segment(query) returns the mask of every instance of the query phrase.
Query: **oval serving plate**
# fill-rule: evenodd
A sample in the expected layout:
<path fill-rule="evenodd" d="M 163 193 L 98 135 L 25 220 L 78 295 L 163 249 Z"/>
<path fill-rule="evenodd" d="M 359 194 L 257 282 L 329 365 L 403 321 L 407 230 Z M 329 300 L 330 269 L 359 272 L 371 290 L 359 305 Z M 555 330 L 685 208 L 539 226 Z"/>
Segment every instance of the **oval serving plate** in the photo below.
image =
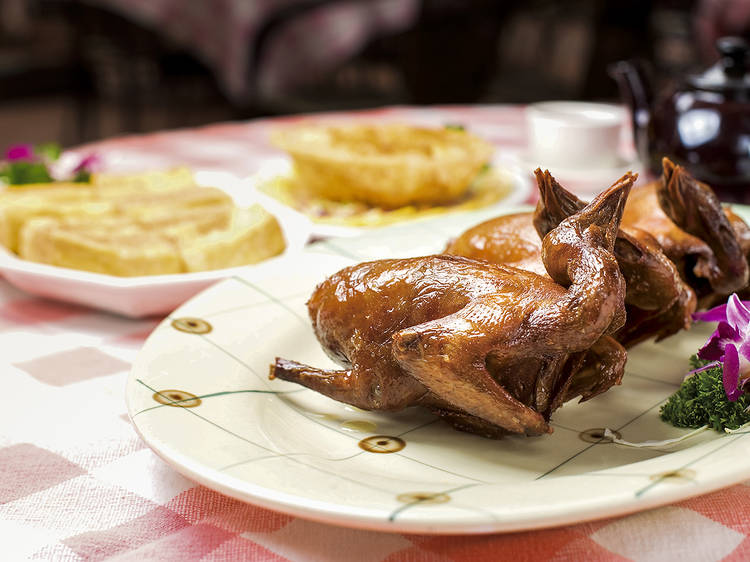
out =
<path fill-rule="evenodd" d="M 446 239 L 485 217 L 474 214 L 380 230 L 378 234 L 312 245 L 295 260 L 280 264 L 262 276 L 239 274 L 217 284 L 181 306 L 152 333 L 134 365 L 126 389 L 128 409 L 137 431 L 154 451 L 180 473 L 219 492 L 264 507 L 327 523 L 386 531 L 432 533 L 486 533 L 538 528 L 625 514 L 712 491 L 750 477 L 750 440 L 745 432 L 728 435 L 708 431 L 664 449 L 628 448 L 601 437 L 607 427 L 631 442 L 668 439 L 687 433 L 659 420 L 659 406 L 677 389 L 688 366 L 687 358 L 706 340 L 712 326 L 699 325 L 660 344 L 647 342 L 631 350 L 623 384 L 584 404 L 568 403 L 553 415 L 554 434 L 538 438 L 508 437 L 497 442 L 457 431 L 417 408 L 390 415 L 361 411 L 286 382 L 268 379 L 268 366 L 278 355 L 322 367 L 331 365 L 314 337 L 304 306 L 310 292 L 324 277 L 353 262 L 387 256 L 423 255 L 441 250 Z"/>

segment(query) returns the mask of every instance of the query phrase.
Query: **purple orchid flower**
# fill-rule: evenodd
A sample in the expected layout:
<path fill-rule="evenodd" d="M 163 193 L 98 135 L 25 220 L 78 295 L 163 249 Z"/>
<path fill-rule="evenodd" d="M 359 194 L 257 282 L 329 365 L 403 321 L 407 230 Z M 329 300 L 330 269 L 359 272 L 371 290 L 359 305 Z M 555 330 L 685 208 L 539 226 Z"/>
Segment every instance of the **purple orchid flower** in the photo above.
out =
<path fill-rule="evenodd" d="M 92 153 L 82 158 L 73 170 L 73 173 L 76 174 L 82 171 L 92 171 L 100 164 L 101 160 L 98 154 Z"/>
<path fill-rule="evenodd" d="M 8 148 L 5 154 L 5 158 L 9 161 L 28 160 L 32 160 L 35 156 L 33 146 L 30 144 L 17 144 L 19 145 L 14 145 Z"/>
<path fill-rule="evenodd" d="M 693 319 L 701 321 L 714 321 L 718 322 L 717 328 L 706 343 L 698 352 L 698 357 L 705 360 L 722 363 L 723 379 L 723 384 L 728 400 L 735 402 L 742 394 L 745 380 L 741 381 L 741 374 L 750 372 L 750 308 L 736 294 L 732 294 L 726 304 L 693 315 Z"/>

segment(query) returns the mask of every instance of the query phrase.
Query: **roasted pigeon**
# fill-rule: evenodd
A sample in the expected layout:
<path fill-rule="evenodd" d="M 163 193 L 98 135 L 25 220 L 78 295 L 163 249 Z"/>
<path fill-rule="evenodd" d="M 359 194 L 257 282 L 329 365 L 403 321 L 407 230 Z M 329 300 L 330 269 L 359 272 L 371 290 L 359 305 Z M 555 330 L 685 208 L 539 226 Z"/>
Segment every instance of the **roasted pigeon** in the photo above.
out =
<path fill-rule="evenodd" d="M 397 411 L 409 406 L 425 406 L 457 428 L 496 438 L 508 432 L 535 435 L 550 432 L 549 415 L 566 400 L 594 395 L 621 381 L 625 355 L 609 335 L 620 329 L 625 318 L 625 282 L 613 253 L 616 235 L 633 179 L 630 175 L 595 198 L 589 205 L 566 219 L 544 237 L 541 256 L 548 275 L 451 255 L 373 261 L 345 268 L 322 282 L 309 300 L 308 308 L 315 334 L 328 355 L 343 367 L 339 370 L 324 370 L 277 357 L 269 375 L 306 386 L 334 399 L 368 410 Z"/>
<path fill-rule="evenodd" d="M 704 308 L 726 299 L 729 294 L 742 290 L 748 285 L 749 268 L 746 256 L 750 248 L 750 233 L 744 221 L 728 209 L 724 209 L 712 189 L 707 185 L 696 180 L 683 168 L 664 158 L 662 178 L 658 181 L 634 188 L 626 206 L 622 222 L 623 228 L 636 228 L 649 233 L 655 238 L 665 253 L 676 266 L 682 277 L 696 292 L 699 308 Z"/>
<path fill-rule="evenodd" d="M 695 297 L 693 291 L 683 282 L 675 265 L 664 253 L 656 240 L 644 230 L 621 225 L 615 242 L 614 253 L 626 282 L 626 296 L 627 322 L 614 337 L 626 347 L 655 336 L 659 339 L 669 336 L 689 326 L 690 316 L 695 309 Z M 565 219 L 584 208 L 586 204 L 561 186 L 549 173 L 537 169 L 535 173 L 540 197 L 535 211 L 497 217 L 470 228 L 450 242 L 446 248 L 446 253 L 510 265 L 541 274 L 546 274 L 542 260 L 542 238 Z M 637 176 L 628 173 L 619 181 L 634 180 Z"/>

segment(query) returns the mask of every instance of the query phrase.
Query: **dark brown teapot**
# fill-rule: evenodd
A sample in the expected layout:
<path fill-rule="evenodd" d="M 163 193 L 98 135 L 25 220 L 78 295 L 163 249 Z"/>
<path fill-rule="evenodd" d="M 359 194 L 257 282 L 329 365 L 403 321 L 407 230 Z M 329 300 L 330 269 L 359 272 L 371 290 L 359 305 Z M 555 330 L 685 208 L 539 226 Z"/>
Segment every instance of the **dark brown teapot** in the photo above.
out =
<path fill-rule="evenodd" d="M 725 37 L 718 40 L 716 46 L 722 56 L 719 62 L 701 74 L 688 76 L 674 89 L 654 95 L 643 65 L 630 61 L 618 62 L 610 68 L 610 73 L 618 82 L 624 102 L 631 107 L 635 145 L 641 160 L 656 175 L 661 174 L 661 158 L 666 156 L 683 165 L 697 178 L 713 187 L 722 200 L 750 203 L 750 75 L 747 71 L 750 48 L 742 38 Z"/>

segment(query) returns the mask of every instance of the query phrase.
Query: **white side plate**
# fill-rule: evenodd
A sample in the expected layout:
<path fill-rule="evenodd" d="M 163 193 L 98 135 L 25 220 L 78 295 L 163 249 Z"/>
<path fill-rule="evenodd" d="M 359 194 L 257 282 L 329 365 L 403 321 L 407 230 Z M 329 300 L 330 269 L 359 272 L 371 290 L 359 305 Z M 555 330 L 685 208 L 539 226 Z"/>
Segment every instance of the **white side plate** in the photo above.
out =
<path fill-rule="evenodd" d="M 120 277 L 35 263 L 21 259 L 0 247 L 0 275 L 13 285 L 31 294 L 72 303 L 79 304 L 132 317 L 139 317 L 168 313 L 193 296 L 217 281 L 241 272 L 251 276 L 271 263 L 295 254 L 303 248 L 311 236 L 309 221 L 291 215 L 282 208 L 274 208 L 272 212 L 278 219 L 287 242 L 287 248 L 281 256 L 258 264 L 234 268 L 192 273 L 131 277 Z M 217 187 L 225 190 L 233 197 L 238 205 L 247 206 L 257 201 L 250 185 L 229 174 L 213 172 L 196 172 L 196 180 L 199 184 Z"/>

